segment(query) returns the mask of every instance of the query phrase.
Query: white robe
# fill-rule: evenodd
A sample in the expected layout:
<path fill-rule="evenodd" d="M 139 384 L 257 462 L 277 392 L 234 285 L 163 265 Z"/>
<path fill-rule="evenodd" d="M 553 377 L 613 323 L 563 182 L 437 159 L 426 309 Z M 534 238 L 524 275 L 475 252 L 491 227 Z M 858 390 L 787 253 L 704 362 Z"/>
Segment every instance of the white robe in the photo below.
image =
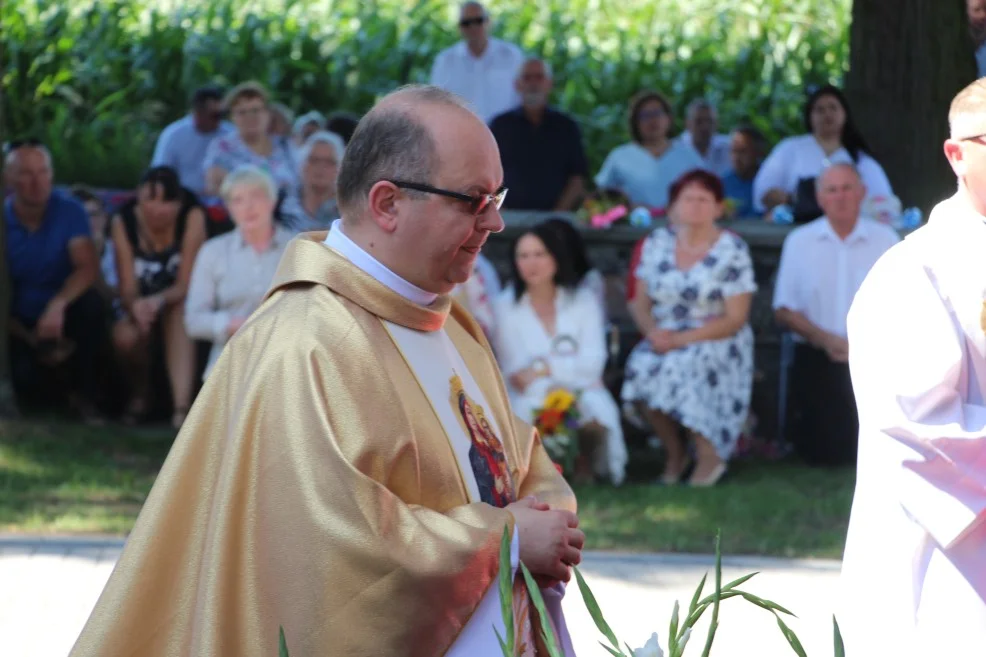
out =
<path fill-rule="evenodd" d="M 623 482 L 627 457 L 619 407 L 601 380 L 607 359 L 603 311 L 595 291 L 583 286 L 573 292 L 560 290 L 556 296 L 556 324 L 554 336 L 549 336 L 530 304 L 526 293 L 519 301 L 515 300 L 513 288 L 509 287 L 498 297 L 495 307 L 497 333 L 496 350 L 515 414 L 530 422 L 536 409 L 540 408 L 548 392 L 558 386 L 580 393 L 579 408 L 584 423 L 594 420 L 607 429 L 605 449 L 599 451 L 594 468 L 597 474 L 609 477 L 617 486 Z M 509 384 L 509 376 L 533 365 L 537 359 L 543 359 L 550 367 L 550 376 L 537 379 L 522 393 Z"/>
<path fill-rule="evenodd" d="M 848 319 L 851 373 L 859 411 L 860 429 L 857 484 L 843 562 L 841 601 L 837 613 L 849 657 L 875 655 L 972 657 L 986 654 L 986 349 L 982 315 L 986 296 L 986 220 L 967 205 L 961 194 L 936 206 L 927 224 L 887 252 L 873 268 L 855 298 Z"/>

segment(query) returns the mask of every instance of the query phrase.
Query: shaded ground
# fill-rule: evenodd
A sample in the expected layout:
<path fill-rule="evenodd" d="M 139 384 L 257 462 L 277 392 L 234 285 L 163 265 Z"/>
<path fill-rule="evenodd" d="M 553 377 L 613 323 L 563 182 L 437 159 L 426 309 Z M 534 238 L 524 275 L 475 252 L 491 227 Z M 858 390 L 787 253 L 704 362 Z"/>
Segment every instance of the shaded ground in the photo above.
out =
<path fill-rule="evenodd" d="M 588 549 L 658 552 L 712 553 L 716 529 L 721 528 L 724 554 L 841 558 L 855 474 L 851 469 L 818 470 L 792 462 L 740 461 L 719 485 L 710 489 L 667 487 L 632 482 L 648 480 L 658 471 L 657 464 L 640 458 L 630 473 L 631 483 L 618 489 L 601 486 L 580 486 L 577 490 Z M 30 421 L 0 424 L 0 532 L 127 534 L 171 445 L 174 434 L 169 428 L 88 428 L 64 421 Z"/>

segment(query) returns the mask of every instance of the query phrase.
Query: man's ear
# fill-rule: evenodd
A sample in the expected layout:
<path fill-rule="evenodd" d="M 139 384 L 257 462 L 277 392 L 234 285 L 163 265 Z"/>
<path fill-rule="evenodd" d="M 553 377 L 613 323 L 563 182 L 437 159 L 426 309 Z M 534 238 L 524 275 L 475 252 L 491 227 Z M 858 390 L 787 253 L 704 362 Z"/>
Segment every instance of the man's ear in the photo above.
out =
<path fill-rule="evenodd" d="M 959 140 L 949 139 L 944 142 L 943 148 L 945 156 L 952 168 L 956 176 L 962 178 L 966 173 L 966 163 L 964 157 L 964 150 L 962 144 Z"/>
<path fill-rule="evenodd" d="M 367 200 L 370 218 L 385 232 L 391 233 L 397 228 L 397 219 L 400 191 L 394 184 L 388 181 L 379 181 L 371 187 Z"/>

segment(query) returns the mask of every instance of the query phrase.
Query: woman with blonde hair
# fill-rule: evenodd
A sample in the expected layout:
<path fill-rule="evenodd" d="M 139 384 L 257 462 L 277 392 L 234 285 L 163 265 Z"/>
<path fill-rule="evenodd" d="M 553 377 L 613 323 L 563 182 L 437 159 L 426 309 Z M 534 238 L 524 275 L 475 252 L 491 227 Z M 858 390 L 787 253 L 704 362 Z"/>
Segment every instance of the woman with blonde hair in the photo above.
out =
<path fill-rule="evenodd" d="M 291 231 L 274 223 L 273 214 L 277 198 L 277 188 L 268 174 L 258 167 L 248 165 L 236 169 L 225 178 L 221 190 L 222 197 L 228 208 L 235 226 L 233 231 L 209 240 L 202 248 L 195 263 L 185 307 L 185 325 L 190 336 L 213 342 L 205 377 L 209 373 L 221 354 L 225 344 L 261 303 L 269 288 L 284 250 L 293 235 Z"/>

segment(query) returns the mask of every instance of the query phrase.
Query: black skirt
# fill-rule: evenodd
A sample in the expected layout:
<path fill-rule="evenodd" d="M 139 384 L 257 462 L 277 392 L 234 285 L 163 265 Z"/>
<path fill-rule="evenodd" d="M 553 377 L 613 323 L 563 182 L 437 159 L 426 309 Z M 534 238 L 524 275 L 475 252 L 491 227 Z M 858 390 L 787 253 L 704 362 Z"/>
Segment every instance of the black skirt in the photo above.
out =
<path fill-rule="evenodd" d="M 790 385 L 788 400 L 788 439 L 798 454 L 810 465 L 848 465 L 856 462 L 859 428 L 857 411 L 848 364 L 833 362 L 825 351 L 806 344 L 796 344 L 789 381 Z"/>

